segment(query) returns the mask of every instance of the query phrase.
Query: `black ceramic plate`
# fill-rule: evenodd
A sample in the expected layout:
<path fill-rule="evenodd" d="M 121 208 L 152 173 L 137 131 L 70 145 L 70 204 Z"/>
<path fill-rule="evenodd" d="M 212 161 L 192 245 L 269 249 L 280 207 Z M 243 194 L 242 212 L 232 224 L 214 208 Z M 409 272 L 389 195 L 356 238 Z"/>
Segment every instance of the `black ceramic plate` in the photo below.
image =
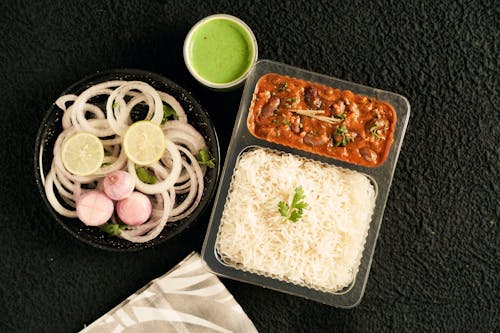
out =
<path fill-rule="evenodd" d="M 83 242 L 102 249 L 124 251 L 143 249 L 160 243 L 180 233 L 193 224 L 209 205 L 215 192 L 220 169 L 220 154 L 218 141 L 215 129 L 208 114 L 188 92 L 173 82 L 157 74 L 139 70 L 122 69 L 99 72 L 89 76 L 74 84 L 60 95 L 79 94 L 91 86 L 102 82 L 114 80 L 124 80 L 129 81 L 136 80 L 146 82 L 156 89 L 167 93 L 175 97 L 185 110 L 189 123 L 195 127 L 205 138 L 209 150 L 215 159 L 215 168 L 207 170 L 205 177 L 205 187 L 202 199 L 199 205 L 191 215 L 182 220 L 167 225 L 158 237 L 145 243 L 133 243 L 123 239 L 106 234 L 96 227 L 87 227 L 77 219 L 61 216 L 52 208 L 47 199 L 42 180 L 49 171 L 53 157 L 53 147 L 58 135 L 62 130 L 61 122 L 63 111 L 54 104 L 47 111 L 37 135 L 35 151 L 35 172 L 36 182 L 41 195 L 48 209 L 56 221 L 75 237 Z M 105 99 L 92 101 L 97 104 L 105 104 Z"/>

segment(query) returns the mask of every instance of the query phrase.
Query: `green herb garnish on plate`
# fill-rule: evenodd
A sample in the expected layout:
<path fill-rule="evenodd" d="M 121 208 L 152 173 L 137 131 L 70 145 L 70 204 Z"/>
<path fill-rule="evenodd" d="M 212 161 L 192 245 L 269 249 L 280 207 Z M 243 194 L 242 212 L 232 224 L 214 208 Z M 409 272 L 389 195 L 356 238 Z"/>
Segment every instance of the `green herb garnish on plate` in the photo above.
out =
<path fill-rule="evenodd" d="M 178 119 L 178 116 L 174 109 L 168 104 L 163 104 L 163 116 L 161 124 L 163 125 L 167 120 Z"/>
<path fill-rule="evenodd" d="M 106 223 L 102 225 L 101 224 L 100 229 L 103 231 L 113 236 L 117 236 L 120 235 L 121 231 L 121 230 L 125 230 L 128 227 L 124 224 L 120 223 L 119 224 L 115 223 Z"/>
<path fill-rule="evenodd" d="M 215 166 L 215 160 L 207 150 L 201 149 L 196 156 L 196 158 L 201 167 L 201 165 L 206 165 L 210 168 L 214 168 Z"/>
<path fill-rule="evenodd" d="M 140 167 L 136 169 L 136 172 L 139 179 L 140 180 L 145 183 L 150 184 L 154 184 L 157 182 L 157 178 L 149 172 L 146 168 L 142 167 Z"/>
<path fill-rule="evenodd" d="M 278 204 L 278 208 L 280 213 L 284 218 L 293 222 L 297 222 L 301 218 L 303 214 L 303 210 L 309 206 L 304 200 L 305 196 L 302 186 L 298 186 L 295 190 L 294 196 L 290 205 L 284 201 L 280 201 Z"/>

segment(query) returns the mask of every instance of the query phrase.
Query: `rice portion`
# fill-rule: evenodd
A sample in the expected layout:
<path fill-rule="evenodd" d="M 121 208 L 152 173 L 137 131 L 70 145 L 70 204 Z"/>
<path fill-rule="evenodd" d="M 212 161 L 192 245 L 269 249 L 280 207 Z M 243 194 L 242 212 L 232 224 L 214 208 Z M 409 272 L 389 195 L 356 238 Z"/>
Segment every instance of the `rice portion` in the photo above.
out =
<path fill-rule="evenodd" d="M 291 154 L 279 153 L 261 148 L 245 152 L 241 155 L 236 167 L 223 213 L 216 243 L 217 250 L 224 262 L 233 267 L 323 291 L 333 292 L 341 290 L 352 282 L 358 268 L 375 203 L 375 190 L 367 177 L 360 173 L 302 158 Z M 302 186 L 308 206 L 303 212 L 303 216 L 295 223 L 281 216 L 277 203 L 284 201 L 290 204 L 295 193 L 295 188 Z"/>

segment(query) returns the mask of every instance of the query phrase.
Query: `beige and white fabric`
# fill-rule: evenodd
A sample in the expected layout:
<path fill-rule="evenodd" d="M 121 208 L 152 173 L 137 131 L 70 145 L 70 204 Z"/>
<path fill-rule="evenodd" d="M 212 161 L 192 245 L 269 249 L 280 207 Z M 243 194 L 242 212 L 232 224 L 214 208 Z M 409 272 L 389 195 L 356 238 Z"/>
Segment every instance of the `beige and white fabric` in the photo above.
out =
<path fill-rule="evenodd" d="M 101 333 L 110 332 L 117 333 L 121 332 L 128 333 L 151 332 L 193 333 L 240 332 L 250 333 L 257 332 L 253 324 L 233 297 L 216 276 L 203 268 L 200 257 L 197 253 L 193 252 L 170 271 L 164 275 L 152 281 L 99 319 L 81 331 L 83 333 Z"/>

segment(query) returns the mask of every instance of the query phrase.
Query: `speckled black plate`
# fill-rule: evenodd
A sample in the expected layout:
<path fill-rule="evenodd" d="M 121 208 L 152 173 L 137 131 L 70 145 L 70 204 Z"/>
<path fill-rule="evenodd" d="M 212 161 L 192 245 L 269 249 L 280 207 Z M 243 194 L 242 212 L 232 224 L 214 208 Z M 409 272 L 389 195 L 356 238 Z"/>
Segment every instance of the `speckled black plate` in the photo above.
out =
<path fill-rule="evenodd" d="M 106 234 L 96 227 L 87 227 L 77 219 L 64 217 L 57 213 L 48 202 L 45 192 L 43 180 L 49 171 L 53 157 L 53 147 L 58 135 L 62 130 L 61 122 L 63 111 L 54 104 L 49 108 L 43 120 L 37 135 L 35 150 L 35 174 L 37 186 L 48 209 L 56 221 L 67 231 L 81 241 L 101 249 L 123 251 L 133 251 L 153 246 L 169 239 L 185 230 L 197 220 L 210 203 L 215 192 L 220 170 L 220 153 L 217 135 L 209 115 L 191 95 L 181 87 L 168 79 L 154 73 L 140 70 L 121 69 L 95 73 L 74 84 L 60 95 L 73 94 L 79 94 L 91 86 L 103 82 L 113 80 L 124 80 L 128 81 L 137 80 L 148 83 L 156 89 L 167 93 L 175 97 L 185 110 L 189 123 L 195 127 L 205 138 L 209 150 L 215 159 L 215 168 L 207 170 L 205 177 L 205 188 L 201 202 L 191 215 L 184 219 L 167 225 L 158 237 L 145 243 L 133 243 L 123 239 Z M 95 104 L 105 103 L 105 98 L 101 100 L 93 100 Z"/>

